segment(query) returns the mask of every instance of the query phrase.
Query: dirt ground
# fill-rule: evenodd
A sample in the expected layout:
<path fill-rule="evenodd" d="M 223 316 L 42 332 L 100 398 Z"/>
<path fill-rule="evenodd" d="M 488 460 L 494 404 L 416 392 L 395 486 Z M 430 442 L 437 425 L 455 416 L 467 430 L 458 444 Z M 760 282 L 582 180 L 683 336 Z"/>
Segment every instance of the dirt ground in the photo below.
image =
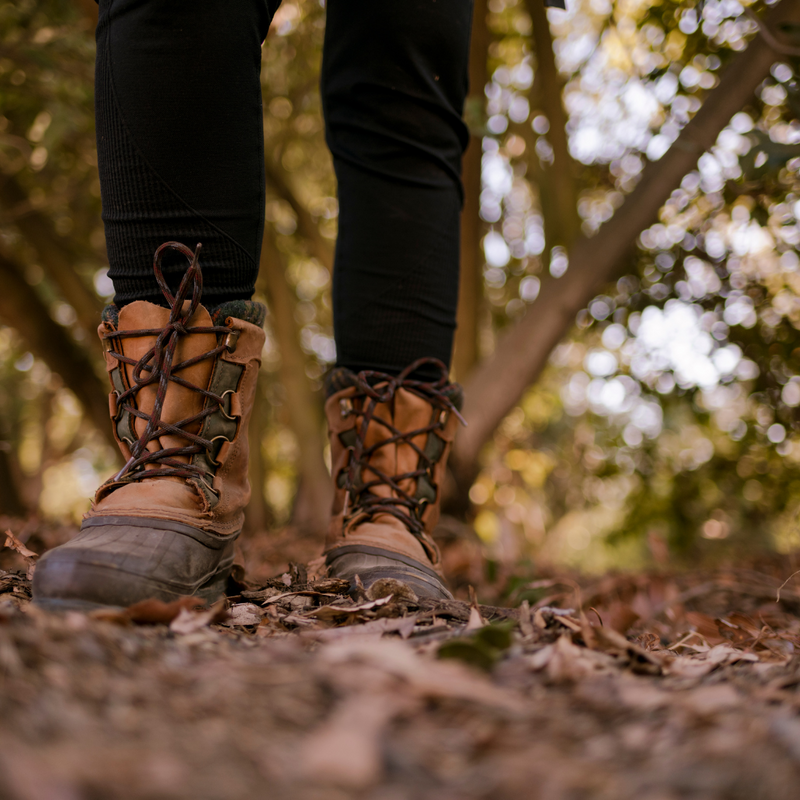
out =
<path fill-rule="evenodd" d="M 469 601 L 420 601 L 391 581 L 366 593 L 314 574 L 314 564 L 293 566 L 272 579 L 232 580 L 229 597 L 211 609 L 146 602 L 122 612 L 88 615 L 43 613 L 30 604 L 29 574 L 36 560 L 26 552 L 65 534 L 17 526 L 0 555 L 0 796 L 9 800 L 271 798 L 397 800 L 540 798 L 551 800 L 796 799 L 800 793 L 800 579 L 791 557 L 707 572 L 606 577 L 593 582 L 555 575 L 529 582 L 520 596 L 530 597 L 515 608 L 485 607 Z M 269 571 L 267 560 L 252 575 Z"/>

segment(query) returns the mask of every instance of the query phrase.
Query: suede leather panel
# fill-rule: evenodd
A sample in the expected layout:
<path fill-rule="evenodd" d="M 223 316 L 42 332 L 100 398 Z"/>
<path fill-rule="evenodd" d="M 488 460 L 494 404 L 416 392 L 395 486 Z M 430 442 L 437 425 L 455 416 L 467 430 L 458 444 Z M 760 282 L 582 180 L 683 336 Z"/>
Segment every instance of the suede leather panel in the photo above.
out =
<path fill-rule="evenodd" d="M 223 535 L 237 534 L 241 529 L 250 492 L 248 477 L 248 426 L 254 400 L 257 377 L 265 336 L 263 328 L 230 316 L 224 324 L 240 333 L 234 353 L 223 352 L 218 358 L 240 365 L 243 369 L 231 408 L 240 411 L 237 431 L 230 445 L 226 445 L 224 462 L 217 470 L 212 489 L 219 499 L 212 506 L 207 495 L 193 481 L 176 476 L 165 476 L 128 483 L 106 484 L 99 490 L 95 502 L 86 517 L 117 516 L 171 520 Z M 168 323 L 169 310 L 139 300 L 120 310 L 120 329 L 132 330 L 162 327 Z M 207 400 L 201 395 L 171 382 L 165 400 L 162 420 L 175 422 L 200 412 Z M 218 340 L 214 334 L 193 334 L 180 338 L 173 364 L 216 348 Z M 207 390 L 211 380 L 214 359 L 206 359 L 179 372 L 180 376 Z M 132 358 L 140 358 L 154 345 L 155 335 L 123 339 L 123 353 Z M 138 396 L 145 396 L 137 406 L 148 412 L 152 409 L 155 396 L 155 386 L 142 389 Z M 193 326 L 211 326 L 211 316 L 201 305 L 189 323 Z M 170 435 L 159 438 L 163 447 L 186 446 L 186 439 Z M 117 365 L 117 361 L 106 352 L 106 363 L 110 373 Z M 130 457 L 130 449 L 121 441 L 120 448 L 126 460 Z M 122 371 L 125 382 L 129 385 L 132 366 Z M 100 336 L 111 327 L 104 322 L 99 329 Z M 198 433 L 201 426 L 199 422 L 188 428 Z M 118 353 L 119 340 L 112 340 Z M 146 422 L 137 420 L 143 430 Z"/>
<path fill-rule="evenodd" d="M 425 525 L 425 543 L 407 529 L 400 519 L 388 514 L 378 514 L 370 520 L 357 516 L 344 520 L 345 489 L 340 484 L 339 477 L 348 467 L 351 451 L 342 441 L 342 434 L 349 440 L 348 432 L 358 432 L 363 419 L 351 411 L 370 401 L 359 399 L 357 387 L 349 387 L 330 396 L 326 403 L 326 415 L 328 419 L 335 493 L 332 519 L 326 544 L 326 554 L 348 544 L 382 548 L 413 559 L 431 567 L 440 575 L 438 550 L 429 535 L 439 517 L 439 489 L 445 472 L 447 456 L 455 433 L 457 420 L 451 412 L 437 410 L 426 400 L 407 390 L 400 388 L 390 403 L 378 403 L 365 439 L 365 449 L 393 435 L 379 420 L 387 421 L 403 433 L 424 428 L 446 415 L 444 430 L 419 434 L 410 441 L 424 452 L 428 435 L 439 436 L 444 442 L 443 452 L 433 471 L 433 485 L 437 490 L 437 500 L 427 506 L 422 518 Z M 377 448 L 362 472 L 361 481 L 367 483 L 377 478 L 377 473 L 370 465 L 391 477 L 417 470 L 420 462 L 419 453 L 407 442 L 395 442 Z M 409 478 L 399 482 L 400 487 L 413 497 L 417 494 L 417 480 Z M 369 489 L 372 494 L 387 497 L 394 494 L 390 486 L 380 485 Z"/>
<path fill-rule="evenodd" d="M 144 301 L 136 301 L 122 308 L 119 313 L 119 331 L 162 328 L 169 323 L 170 310 Z M 170 383 L 163 406 L 161 417 L 163 421 L 173 423 L 192 416 L 202 411 L 205 400 L 202 395 L 176 383 Z M 217 345 L 216 334 L 194 334 L 179 337 L 172 364 L 176 364 L 214 349 Z M 156 340 L 155 335 L 111 340 L 114 348 L 121 345 L 123 354 L 138 361 L 152 348 Z M 213 359 L 206 359 L 172 374 L 205 389 L 209 383 L 213 366 Z M 153 383 L 142 388 L 136 395 L 136 405 L 139 410 L 151 415 L 154 406 L 158 383 Z M 148 451 L 155 452 L 163 449 L 186 446 L 186 440 L 177 436 L 165 435 L 148 443 Z M 199 306 L 186 327 L 212 327 L 211 316 L 204 307 Z M 146 420 L 135 418 L 134 428 L 137 438 L 143 434 L 147 424 Z M 132 384 L 133 365 L 123 365 L 128 385 Z M 199 433 L 200 421 L 186 427 L 187 432 Z M 178 459 L 188 463 L 189 457 L 183 456 Z M 147 468 L 156 469 L 158 465 L 150 464 Z"/>

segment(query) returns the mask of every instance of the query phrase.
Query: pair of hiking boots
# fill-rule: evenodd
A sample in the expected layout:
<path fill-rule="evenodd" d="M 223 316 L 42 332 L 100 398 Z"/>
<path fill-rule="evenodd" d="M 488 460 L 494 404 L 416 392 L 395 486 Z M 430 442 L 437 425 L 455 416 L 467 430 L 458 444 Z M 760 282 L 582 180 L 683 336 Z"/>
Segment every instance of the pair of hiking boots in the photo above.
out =
<path fill-rule="evenodd" d="M 138 300 L 120 309 L 108 305 L 98 330 L 112 389 L 109 401 L 114 434 L 127 464 L 100 488 L 76 538 L 46 554 L 38 564 L 33 581 L 34 601 L 45 608 L 89 610 L 107 606 L 125 607 L 149 597 L 167 602 L 190 595 L 210 602 L 222 595 L 233 563 L 235 541 L 240 532 L 249 495 L 247 434 L 264 340 L 264 306 L 250 301 L 230 301 L 210 311 L 201 305 L 202 278 L 197 251 L 171 241 L 157 249 L 153 269 L 169 308 Z M 444 364 L 440 381 L 424 382 L 410 378 L 423 362 L 416 362 L 397 376 L 337 369 L 329 376 L 326 410 L 330 434 L 335 500 L 325 554 L 329 575 L 369 586 L 381 577 L 400 580 L 421 597 L 450 598 L 439 567 L 439 553 L 430 535 L 439 515 L 439 490 L 459 414 L 461 388 L 449 382 Z M 184 254 L 190 263 L 175 295 L 170 292 L 161 272 L 161 258 L 170 248 Z"/>

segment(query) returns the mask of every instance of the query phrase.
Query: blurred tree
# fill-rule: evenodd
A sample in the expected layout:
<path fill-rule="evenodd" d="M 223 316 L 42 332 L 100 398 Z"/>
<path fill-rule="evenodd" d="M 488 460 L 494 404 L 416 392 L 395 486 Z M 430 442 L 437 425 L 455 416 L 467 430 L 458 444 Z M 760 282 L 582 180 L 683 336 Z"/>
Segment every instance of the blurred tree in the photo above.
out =
<path fill-rule="evenodd" d="M 454 372 L 466 384 L 469 427 L 460 432 L 453 456 L 452 508 L 471 518 L 492 560 L 511 563 L 528 551 L 599 563 L 609 541 L 618 557 L 640 558 L 645 542 L 663 539 L 681 550 L 749 537 L 787 547 L 798 538 L 792 521 L 800 506 L 800 350 L 796 343 L 800 319 L 800 179 L 800 93 L 796 78 L 800 2 L 574 0 L 567 12 L 545 11 L 539 0 L 476 0 L 466 117 L 473 137 L 463 163 L 466 194 L 462 232 L 461 300 Z M 93 28 L 97 10 L 92 0 L 24 0 L 0 5 L 0 281 L 0 462 L 0 510 L 76 511 L 115 458 L 106 424 L 104 377 L 93 333 L 99 309 L 112 293 L 105 266 L 93 129 Z M 251 530 L 289 523 L 321 532 L 331 494 L 323 459 L 322 376 L 335 359 L 329 288 L 338 211 L 329 154 L 325 147 L 317 83 L 324 27 L 324 4 L 318 0 L 283 0 L 262 55 L 268 196 L 263 264 L 257 295 L 270 309 L 257 423 L 253 430 Z"/>

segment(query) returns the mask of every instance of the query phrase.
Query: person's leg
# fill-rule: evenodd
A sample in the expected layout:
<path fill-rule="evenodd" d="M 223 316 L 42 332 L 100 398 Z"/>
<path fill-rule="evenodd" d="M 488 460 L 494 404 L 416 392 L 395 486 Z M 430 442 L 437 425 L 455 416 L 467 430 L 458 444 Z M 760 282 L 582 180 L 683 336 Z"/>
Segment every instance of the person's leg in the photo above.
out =
<path fill-rule="evenodd" d="M 261 49 L 277 0 L 101 0 L 97 31 L 96 102 L 98 160 L 109 263 L 118 307 L 138 299 L 163 304 L 164 298 L 153 277 L 152 260 L 155 249 L 167 240 L 177 240 L 193 249 L 198 242 L 203 243 L 204 301 L 207 305 L 251 297 L 257 273 L 264 213 L 263 129 L 260 80 Z M 174 286 L 185 268 L 184 260 L 169 254 L 164 268 Z"/>
<path fill-rule="evenodd" d="M 100 177 L 111 275 L 117 300 L 104 311 L 100 332 L 111 384 L 110 413 L 126 466 L 101 487 L 76 539 L 50 552 L 39 562 L 33 584 L 35 602 L 51 608 L 89 608 L 102 605 L 125 606 L 152 596 L 166 602 L 186 595 L 213 601 L 223 592 L 249 493 L 247 431 L 264 337 L 264 307 L 250 301 L 256 276 L 263 220 L 263 144 L 260 79 L 260 47 L 278 0 L 101 0 L 98 32 L 96 103 Z M 167 281 L 159 285 L 160 266 Z"/>
<path fill-rule="evenodd" d="M 333 287 L 334 321 L 338 365 L 352 370 L 371 369 L 397 373 L 420 357 L 435 357 L 449 365 L 455 327 L 459 261 L 459 219 L 462 200 L 461 157 L 469 136 L 461 114 L 466 95 L 472 2 L 464 0 L 329 0 L 322 74 L 322 94 L 327 136 L 339 185 L 339 229 Z"/>
<path fill-rule="evenodd" d="M 461 157 L 469 136 L 461 115 L 466 92 L 472 2 L 460 0 L 329 0 L 322 82 L 326 130 L 339 185 L 339 226 L 333 290 L 337 367 L 330 376 L 327 407 L 336 495 L 333 526 L 325 552 L 331 574 L 370 585 L 382 578 L 400 579 L 420 595 L 449 596 L 438 568 L 438 550 L 429 535 L 437 519 L 441 483 L 456 424 L 460 390 L 446 380 L 456 321 L 459 261 L 459 223 L 462 200 Z"/>

